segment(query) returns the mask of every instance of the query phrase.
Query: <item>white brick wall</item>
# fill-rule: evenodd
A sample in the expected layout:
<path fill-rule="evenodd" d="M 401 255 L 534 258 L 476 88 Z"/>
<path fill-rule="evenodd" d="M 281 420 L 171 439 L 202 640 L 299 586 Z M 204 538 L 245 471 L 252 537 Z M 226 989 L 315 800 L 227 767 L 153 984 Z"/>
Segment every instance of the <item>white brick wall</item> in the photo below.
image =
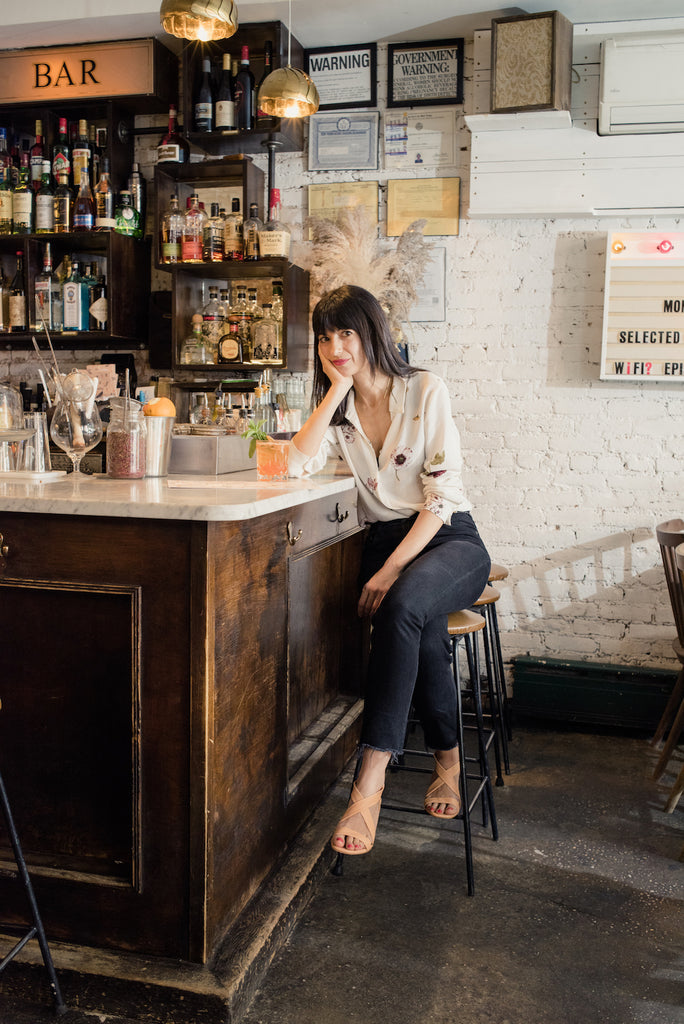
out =
<path fill-rule="evenodd" d="M 674 628 L 654 534 L 656 523 L 682 513 L 681 425 L 684 413 L 684 388 L 675 384 L 605 383 L 598 381 L 606 236 L 612 230 L 680 229 L 679 221 L 669 218 L 492 221 L 467 219 L 469 132 L 459 128 L 459 164 L 451 171 L 462 178 L 462 218 L 459 237 L 434 239 L 447 250 L 447 322 L 413 325 L 411 361 L 438 371 L 449 384 L 455 419 L 462 433 L 466 483 L 479 527 L 495 561 L 507 564 L 512 574 L 501 586 L 500 619 L 505 657 L 520 653 L 652 667 L 676 667 L 671 645 Z M 383 223 L 387 172 L 308 173 L 305 154 L 278 156 L 276 183 L 282 190 L 283 214 L 301 239 L 310 182 L 379 179 Z M 383 108 L 386 51 L 379 46 L 379 105 Z M 14 377 L 18 366 L 31 360 L 24 352 L 8 362 Z M 8 360 L 0 354 L 0 377 L 5 377 Z M 414 176 L 430 176 L 430 168 L 422 167 Z M 467 63 L 466 107 L 471 76 Z"/>

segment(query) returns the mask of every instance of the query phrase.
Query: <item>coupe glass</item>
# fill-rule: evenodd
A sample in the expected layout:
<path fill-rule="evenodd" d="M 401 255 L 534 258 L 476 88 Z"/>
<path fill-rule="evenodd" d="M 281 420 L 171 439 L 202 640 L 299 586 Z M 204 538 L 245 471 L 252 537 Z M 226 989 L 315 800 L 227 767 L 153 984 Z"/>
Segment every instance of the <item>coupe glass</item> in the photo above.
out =
<path fill-rule="evenodd" d="M 102 439 L 103 429 L 95 399 L 97 384 L 85 371 L 74 370 L 63 379 L 58 402 L 55 408 L 50 427 L 50 434 L 55 443 L 67 454 L 71 461 L 76 483 L 81 479 L 80 464 L 84 455 Z"/>

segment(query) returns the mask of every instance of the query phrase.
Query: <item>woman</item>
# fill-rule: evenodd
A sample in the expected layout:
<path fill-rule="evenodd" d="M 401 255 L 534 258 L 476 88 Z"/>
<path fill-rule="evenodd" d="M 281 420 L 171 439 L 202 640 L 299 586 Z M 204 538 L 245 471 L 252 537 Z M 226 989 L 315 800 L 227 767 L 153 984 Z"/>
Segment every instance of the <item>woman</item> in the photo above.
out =
<path fill-rule="evenodd" d="M 361 741 L 362 760 L 349 805 L 331 838 L 332 849 L 347 854 L 365 854 L 373 846 L 387 764 L 401 752 L 412 702 L 421 721 L 428 746 L 435 752 L 435 771 L 425 798 L 426 813 L 441 818 L 454 818 L 460 809 L 456 701 L 447 628 L 447 613 L 469 607 L 480 595 L 488 579 L 490 560 L 471 517 L 461 482 L 460 438 L 453 423 L 446 385 L 435 375 L 409 366 L 398 356 L 385 315 L 374 295 L 357 286 L 343 286 L 325 295 L 313 310 L 313 330 L 317 345 L 314 375 L 314 412 L 293 439 L 290 451 L 290 476 L 319 471 L 331 455 L 344 459 L 356 479 L 363 522 L 370 524 L 362 558 L 358 612 L 372 620 L 372 638 Z"/>

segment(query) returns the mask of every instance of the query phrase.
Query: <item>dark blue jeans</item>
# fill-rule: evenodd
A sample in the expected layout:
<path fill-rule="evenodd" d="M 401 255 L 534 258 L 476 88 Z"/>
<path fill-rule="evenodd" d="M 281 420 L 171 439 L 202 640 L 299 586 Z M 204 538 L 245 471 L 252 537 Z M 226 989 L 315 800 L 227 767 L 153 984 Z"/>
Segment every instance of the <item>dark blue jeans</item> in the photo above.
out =
<path fill-rule="evenodd" d="M 447 623 L 448 613 L 470 607 L 480 596 L 487 582 L 491 562 L 470 513 L 454 513 L 450 525 L 442 526 L 420 555 L 408 565 L 386 594 L 372 621 L 372 631 L 361 745 L 398 754 L 403 750 L 408 718 L 412 702 L 423 727 L 427 744 L 434 749 L 447 750 L 457 746 L 457 707 Z M 414 517 L 375 523 L 370 527 L 363 551 L 359 581 L 361 587 L 384 563 L 413 525 Z"/>

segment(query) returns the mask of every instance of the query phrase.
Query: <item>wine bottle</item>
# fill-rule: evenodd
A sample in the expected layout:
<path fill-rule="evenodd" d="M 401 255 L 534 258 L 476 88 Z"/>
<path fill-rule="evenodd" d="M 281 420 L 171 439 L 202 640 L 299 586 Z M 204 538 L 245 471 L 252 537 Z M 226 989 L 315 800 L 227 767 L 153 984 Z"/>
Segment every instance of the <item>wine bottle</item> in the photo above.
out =
<path fill-rule="evenodd" d="M 29 181 L 30 169 L 28 152 L 22 152 L 18 184 L 14 191 L 12 198 L 13 214 L 13 233 L 18 234 L 28 234 L 33 233 L 34 222 L 33 209 L 34 194 Z"/>
<path fill-rule="evenodd" d="M 27 331 L 26 298 L 24 289 L 23 268 L 23 252 L 16 252 L 16 271 L 10 286 L 9 305 L 9 315 L 10 331 L 16 333 Z"/>
<path fill-rule="evenodd" d="M 209 132 L 213 131 L 214 115 L 214 109 L 211 85 L 211 61 L 205 57 L 202 61 L 202 69 L 199 88 L 197 95 L 194 109 L 195 127 L 197 132 Z"/>
<path fill-rule="evenodd" d="M 254 127 L 254 92 L 255 80 L 249 65 L 249 46 L 241 46 L 241 62 L 235 80 L 235 101 L 237 126 L 239 131 L 252 131 Z"/>
<path fill-rule="evenodd" d="M 186 163 L 189 158 L 190 147 L 186 139 L 179 133 L 177 125 L 177 111 L 175 105 L 170 105 L 168 128 L 162 137 L 157 148 L 157 163 Z"/>
<path fill-rule="evenodd" d="M 52 233 L 54 229 L 54 191 L 51 185 L 50 160 L 43 160 L 43 170 L 40 188 L 35 197 L 35 233 Z"/>
<path fill-rule="evenodd" d="M 59 181 L 59 176 L 62 171 L 66 171 L 69 176 L 71 172 L 71 149 L 69 145 L 67 131 L 67 118 L 60 118 L 58 139 L 53 147 L 52 162 L 52 169 L 54 180 Z"/>
<path fill-rule="evenodd" d="M 272 43 L 267 40 L 264 45 L 264 71 L 256 90 L 256 105 L 257 109 L 256 114 L 256 131 L 272 131 L 276 129 L 279 123 L 279 119 L 271 115 L 265 113 L 259 106 L 258 99 L 259 91 L 265 80 L 272 71 Z"/>
<path fill-rule="evenodd" d="M 41 186 L 42 182 L 44 152 L 43 145 L 42 120 L 36 120 L 35 125 L 35 141 L 30 151 L 30 180 L 33 191 L 37 193 Z"/>
<path fill-rule="evenodd" d="M 226 52 L 223 56 L 223 66 L 218 89 L 216 94 L 215 113 L 215 124 L 216 130 L 226 134 L 238 132 L 235 117 L 235 103 L 231 70 L 231 56 Z"/>

